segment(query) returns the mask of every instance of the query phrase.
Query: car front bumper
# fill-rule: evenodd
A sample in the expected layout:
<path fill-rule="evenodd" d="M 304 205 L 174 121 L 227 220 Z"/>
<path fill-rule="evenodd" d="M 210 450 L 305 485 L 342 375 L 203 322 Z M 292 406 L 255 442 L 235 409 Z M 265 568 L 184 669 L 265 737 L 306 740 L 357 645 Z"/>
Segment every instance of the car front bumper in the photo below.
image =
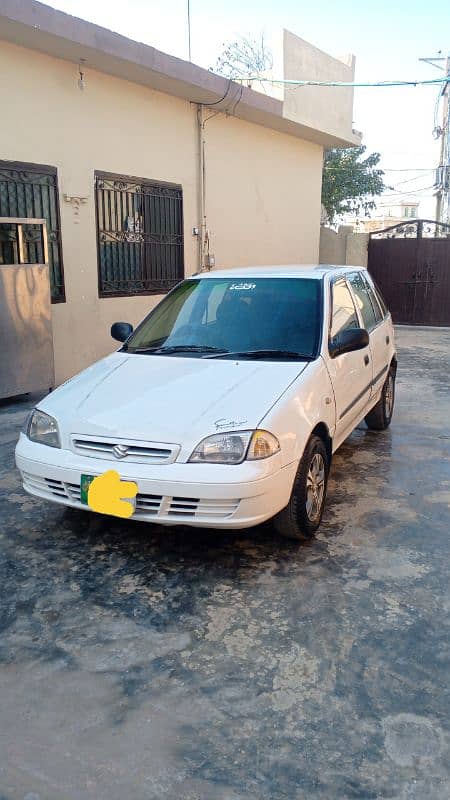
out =
<path fill-rule="evenodd" d="M 286 506 L 289 500 L 296 471 L 296 463 L 282 467 L 280 454 L 262 461 L 244 462 L 238 465 L 188 464 L 146 465 L 82 457 L 69 450 L 57 449 L 32 442 L 22 433 L 16 447 L 16 464 L 21 474 L 24 488 L 30 494 L 60 504 L 84 510 L 92 510 L 80 501 L 80 479 L 82 474 L 99 475 L 111 469 L 117 470 L 122 480 L 133 481 L 137 484 L 136 510 L 130 519 L 168 525 L 187 525 L 225 529 L 238 529 L 254 526 L 269 519 Z"/>

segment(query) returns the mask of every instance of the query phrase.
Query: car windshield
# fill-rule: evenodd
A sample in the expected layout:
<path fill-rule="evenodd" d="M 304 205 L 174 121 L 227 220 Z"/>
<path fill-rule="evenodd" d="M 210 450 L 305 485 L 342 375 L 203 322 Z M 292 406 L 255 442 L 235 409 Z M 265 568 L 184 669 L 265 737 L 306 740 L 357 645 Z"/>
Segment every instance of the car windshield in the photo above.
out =
<path fill-rule="evenodd" d="M 299 357 L 313 359 L 317 354 L 320 334 L 321 282 L 314 278 L 208 278 L 186 280 L 174 289 L 148 316 L 130 337 L 124 347 L 127 352 L 158 355 L 167 354 L 205 358 L 225 358 L 234 356 L 280 360 Z"/>

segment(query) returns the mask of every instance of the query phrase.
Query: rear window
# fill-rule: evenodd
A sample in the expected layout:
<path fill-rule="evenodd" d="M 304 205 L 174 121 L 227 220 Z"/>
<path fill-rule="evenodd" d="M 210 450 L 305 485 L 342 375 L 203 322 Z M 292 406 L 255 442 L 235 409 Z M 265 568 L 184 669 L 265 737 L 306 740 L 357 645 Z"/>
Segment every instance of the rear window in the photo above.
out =
<path fill-rule="evenodd" d="M 349 281 L 354 293 L 355 299 L 362 318 L 364 327 L 369 331 L 373 330 L 380 320 L 380 311 L 376 304 L 376 301 L 371 299 L 368 285 L 365 281 L 362 272 L 354 273 L 349 276 Z"/>
<path fill-rule="evenodd" d="M 383 295 L 381 291 L 373 279 L 369 274 L 366 279 L 367 279 L 370 286 L 372 290 L 375 295 L 381 310 L 382 314 L 384 318 L 388 315 L 389 311 Z"/>
<path fill-rule="evenodd" d="M 359 328 L 359 323 L 357 314 L 352 295 L 346 283 L 345 279 L 339 279 L 333 284 L 332 291 L 332 313 L 330 333 L 330 338 L 332 339 L 342 332 L 351 329 Z"/>

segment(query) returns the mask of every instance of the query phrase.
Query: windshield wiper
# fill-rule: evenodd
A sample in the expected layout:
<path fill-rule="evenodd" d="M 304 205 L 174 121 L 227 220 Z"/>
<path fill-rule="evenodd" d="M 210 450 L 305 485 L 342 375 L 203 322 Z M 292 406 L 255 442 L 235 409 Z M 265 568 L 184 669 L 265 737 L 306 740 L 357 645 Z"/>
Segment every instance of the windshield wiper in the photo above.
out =
<path fill-rule="evenodd" d="M 313 361 L 313 356 L 293 351 L 277 349 L 259 349 L 261 350 L 238 351 L 234 352 L 226 351 L 221 355 L 226 355 L 226 357 L 247 358 L 257 359 L 260 358 L 274 358 L 294 360 L 302 360 Z M 220 354 L 209 355 L 207 358 L 214 358 Z"/>
<path fill-rule="evenodd" d="M 129 348 L 129 343 L 125 342 L 122 348 L 121 347 L 121 352 L 127 352 L 131 353 L 138 352 L 152 352 L 157 349 L 159 349 L 165 340 L 165 336 L 157 340 L 154 340 L 152 347 L 147 348 L 143 348 L 135 350 Z"/>
<path fill-rule="evenodd" d="M 202 353 L 223 354 L 227 352 L 225 349 L 218 348 L 204 345 L 205 346 L 197 345 L 176 345 L 176 346 L 140 348 L 128 352 L 132 353 L 150 353 L 159 355 L 185 352 L 190 353 Z"/>

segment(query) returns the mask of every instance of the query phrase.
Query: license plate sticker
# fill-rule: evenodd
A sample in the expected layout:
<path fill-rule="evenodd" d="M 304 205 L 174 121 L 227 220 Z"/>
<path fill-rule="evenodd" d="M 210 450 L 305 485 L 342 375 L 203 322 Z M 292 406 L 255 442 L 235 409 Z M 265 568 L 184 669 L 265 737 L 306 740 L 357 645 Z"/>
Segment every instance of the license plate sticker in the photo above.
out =
<path fill-rule="evenodd" d="M 80 478 L 80 499 L 82 504 L 87 505 L 93 510 L 102 513 L 125 518 L 132 516 L 136 508 L 136 502 L 137 484 L 124 480 L 122 481 L 118 473 L 114 470 L 111 470 L 99 476 L 95 476 L 86 474 L 82 474 Z M 95 497 L 91 496 L 91 501 L 89 501 L 89 490 L 92 483 L 97 477 L 103 486 L 100 490 L 96 485 Z"/>
<path fill-rule="evenodd" d="M 83 504 L 88 505 L 88 493 L 89 487 L 92 482 L 96 476 L 84 474 L 82 474 L 80 481 L 80 499 Z"/>

